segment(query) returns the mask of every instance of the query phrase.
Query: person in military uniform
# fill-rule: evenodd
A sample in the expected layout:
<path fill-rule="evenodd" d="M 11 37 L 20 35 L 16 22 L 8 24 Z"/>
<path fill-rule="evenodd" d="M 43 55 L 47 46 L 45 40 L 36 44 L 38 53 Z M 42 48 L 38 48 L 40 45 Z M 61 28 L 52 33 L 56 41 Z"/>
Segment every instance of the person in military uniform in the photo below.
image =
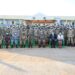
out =
<path fill-rule="evenodd" d="M 68 41 L 67 39 L 67 43 L 69 46 L 73 46 L 74 44 L 74 31 L 70 26 L 67 33 Z"/>
<path fill-rule="evenodd" d="M 52 32 L 51 26 L 50 28 L 49 26 L 47 30 L 48 30 L 47 36 L 48 44 L 51 44 L 50 43 L 49 37 Z M 50 46 L 51 45 L 49 45 L 49 46 Z"/>
<path fill-rule="evenodd" d="M 45 27 L 44 31 L 45 41 L 45 45 L 47 46 L 49 42 L 48 41 L 48 28 Z"/>
<path fill-rule="evenodd" d="M 45 47 L 46 42 L 45 44 L 46 41 L 45 40 L 45 35 L 43 30 L 41 30 L 39 31 L 38 40 L 38 47 Z"/>
<path fill-rule="evenodd" d="M 34 28 L 34 33 L 35 43 L 37 46 L 38 42 L 38 38 L 39 30 L 38 26 L 36 30 L 36 28 Z"/>
<path fill-rule="evenodd" d="M 72 24 L 73 28 L 74 32 L 73 30 L 74 34 L 73 32 L 74 36 L 74 47 L 75 45 L 75 23 L 73 21 Z"/>
<path fill-rule="evenodd" d="M 11 29 L 11 37 L 12 35 L 11 40 L 11 44 L 13 48 L 15 45 L 16 48 L 19 47 L 19 43 L 20 35 L 20 31 L 19 27 L 18 27 L 14 24 L 12 24 Z"/>
<path fill-rule="evenodd" d="M 58 35 L 60 31 L 60 26 L 56 26 L 55 29 L 55 33 Z"/>
<path fill-rule="evenodd" d="M 10 44 L 10 34 L 8 33 L 6 33 L 4 37 L 6 48 L 8 48 Z"/>
<path fill-rule="evenodd" d="M 34 28 L 31 26 L 29 30 L 29 34 L 28 38 L 29 42 L 29 47 L 31 47 L 31 48 L 35 46 L 35 37 L 34 32 Z"/>
<path fill-rule="evenodd" d="M 63 30 L 64 40 L 64 45 L 67 46 L 67 38 L 68 40 L 67 34 L 68 30 L 66 26 L 64 26 L 64 32 Z"/>
<path fill-rule="evenodd" d="M 3 36 L 4 35 L 0 34 L 0 49 L 2 45 Z"/>
<path fill-rule="evenodd" d="M 2 46 L 3 34 L 2 35 L 3 31 L 1 27 L 0 30 L 0 49 Z"/>
<path fill-rule="evenodd" d="M 21 47 L 25 47 L 26 39 L 26 35 L 25 30 L 23 30 L 20 35 L 20 45 Z"/>

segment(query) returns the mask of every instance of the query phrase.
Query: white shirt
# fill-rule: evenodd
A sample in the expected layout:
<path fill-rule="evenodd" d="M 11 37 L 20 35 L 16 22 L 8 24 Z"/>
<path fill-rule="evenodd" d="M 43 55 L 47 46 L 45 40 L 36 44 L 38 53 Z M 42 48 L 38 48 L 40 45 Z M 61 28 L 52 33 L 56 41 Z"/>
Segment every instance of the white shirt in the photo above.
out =
<path fill-rule="evenodd" d="M 62 35 L 58 35 L 57 39 L 60 40 L 64 40 L 64 36 Z"/>

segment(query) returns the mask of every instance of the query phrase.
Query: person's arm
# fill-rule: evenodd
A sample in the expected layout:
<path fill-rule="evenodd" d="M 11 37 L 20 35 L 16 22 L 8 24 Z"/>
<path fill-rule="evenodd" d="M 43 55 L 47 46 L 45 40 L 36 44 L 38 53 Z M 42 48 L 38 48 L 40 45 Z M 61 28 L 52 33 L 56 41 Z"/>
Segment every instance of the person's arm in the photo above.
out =
<path fill-rule="evenodd" d="M 57 35 L 55 33 L 55 42 L 57 39 Z"/>
<path fill-rule="evenodd" d="M 57 35 L 57 40 L 59 40 L 59 35 Z"/>

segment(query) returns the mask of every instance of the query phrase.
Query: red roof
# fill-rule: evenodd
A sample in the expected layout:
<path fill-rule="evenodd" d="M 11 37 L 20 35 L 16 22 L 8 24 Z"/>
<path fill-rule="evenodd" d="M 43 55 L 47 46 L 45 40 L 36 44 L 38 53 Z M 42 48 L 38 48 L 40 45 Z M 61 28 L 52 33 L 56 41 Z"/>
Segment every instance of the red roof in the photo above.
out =
<path fill-rule="evenodd" d="M 54 20 L 27 20 L 27 22 L 36 23 L 52 23 L 56 21 Z"/>

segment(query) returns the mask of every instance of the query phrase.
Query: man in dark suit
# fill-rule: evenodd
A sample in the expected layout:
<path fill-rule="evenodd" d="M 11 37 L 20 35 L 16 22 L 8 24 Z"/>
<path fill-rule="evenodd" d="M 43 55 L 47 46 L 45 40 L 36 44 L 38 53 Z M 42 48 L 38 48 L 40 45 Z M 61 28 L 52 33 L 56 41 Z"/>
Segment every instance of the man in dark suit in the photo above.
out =
<path fill-rule="evenodd" d="M 50 34 L 49 39 L 50 43 L 51 41 L 51 48 L 55 48 L 56 43 L 57 39 L 57 34 L 54 33 L 54 31 Z"/>

